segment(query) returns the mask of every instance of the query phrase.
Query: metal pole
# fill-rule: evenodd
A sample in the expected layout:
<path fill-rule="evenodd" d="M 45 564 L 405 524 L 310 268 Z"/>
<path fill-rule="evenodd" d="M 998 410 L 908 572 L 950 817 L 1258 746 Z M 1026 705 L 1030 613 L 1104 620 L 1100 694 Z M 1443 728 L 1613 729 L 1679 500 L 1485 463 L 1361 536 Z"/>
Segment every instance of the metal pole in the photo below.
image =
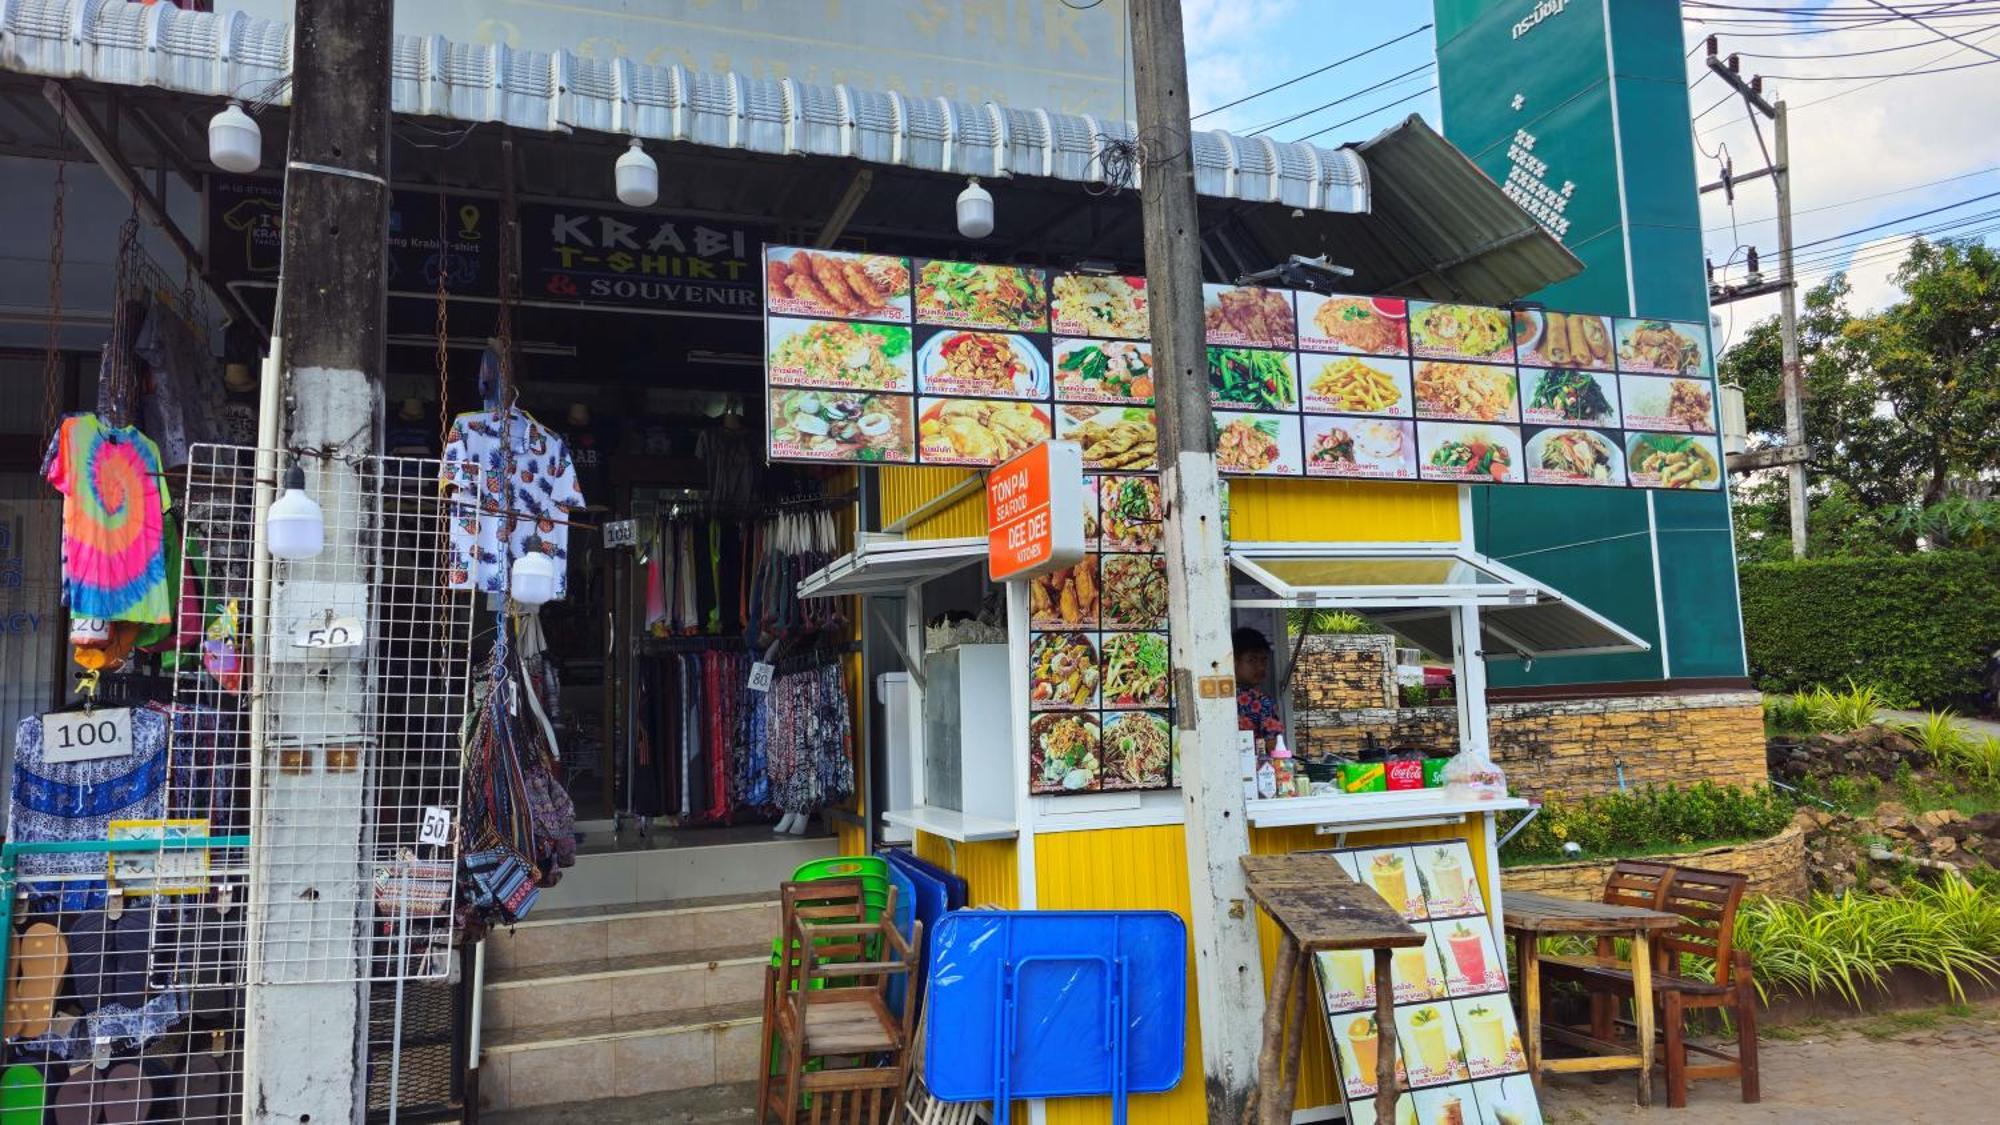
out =
<path fill-rule="evenodd" d="M 1797 275 L 1794 267 L 1787 108 L 1781 99 L 1774 106 L 1775 155 L 1773 176 L 1776 194 L 1779 247 L 1784 284 L 1780 290 L 1782 362 L 1783 368 L 1782 388 L 1787 447 L 1802 450 L 1806 442 L 1803 412 L 1803 381 L 1800 366 L 1797 323 Z M 1804 557 L 1807 551 L 1807 514 L 1806 465 L 1796 460 L 1787 467 L 1790 530 L 1794 557 Z"/>
<path fill-rule="evenodd" d="M 1229 595 L 1211 412 L 1208 407 L 1199 221 L 1194 183 L 1184 42 L 1179 0 L 1132 0 L 1131 36 L 1143 181 L 1141 195 L 1152 339 L 1158 383 L 1157 404 L 1177 716 L 1199 1015 L 1209 1122 L 1241 1122 L 1253 1087 L 1266 993 L 1253 907 L 1248 904 L 1239 859 L 1250 850 L 1239 766 Z"/>

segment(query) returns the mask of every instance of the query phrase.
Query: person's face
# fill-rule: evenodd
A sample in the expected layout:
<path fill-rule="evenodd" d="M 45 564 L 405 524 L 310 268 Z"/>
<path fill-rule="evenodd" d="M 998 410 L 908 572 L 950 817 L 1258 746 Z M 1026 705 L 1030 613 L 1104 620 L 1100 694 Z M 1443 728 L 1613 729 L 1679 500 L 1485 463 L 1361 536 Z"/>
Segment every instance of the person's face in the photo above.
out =
<path fill-rule="evenodd" d="M 1268 677 L 1271 660 L 1269 651 L 1253 651 L 1235 653 L 1235 678 L 1240 688 L 1261 685 Z"/>

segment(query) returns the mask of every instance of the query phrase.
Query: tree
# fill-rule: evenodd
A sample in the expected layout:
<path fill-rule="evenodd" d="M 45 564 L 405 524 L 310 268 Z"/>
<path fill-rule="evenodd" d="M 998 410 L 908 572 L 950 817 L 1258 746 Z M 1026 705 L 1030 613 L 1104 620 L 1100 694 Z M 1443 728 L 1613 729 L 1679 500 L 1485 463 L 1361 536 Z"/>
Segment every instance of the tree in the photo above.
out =
<path fill-rule="evenodd" d="M 1958 530 L 1991 522 L 1978 513 L 1933 511 L 1959 486 L 2000 476 L 2000 256 L 1979 243 L 1919 241 L 1912 246 L 1897 276 L 1906 299 L 1876 315 L 1856 317 L 1846 307 L 1849 285 L 1841 274 L 1807 292 L 1800 321 L 1800 356 L 1804 376 L 1806 432 L 1815 454 L 1808 549 L 1813 553 L 1870 553 L 1875 542 L 1902 551 L 1959 540 Z M 1783 432 L 1778 324 L 1774 318 L 1756 324 L 1721 360 L 1721 375 L 1743 387 L 1750 432 L 1768 444 L 1779 444 Z M 1761 557 L 1764 531 L 1783 528 L 1783 493 L 1757 481 L 1738 490 L 1739 550 Z"/>

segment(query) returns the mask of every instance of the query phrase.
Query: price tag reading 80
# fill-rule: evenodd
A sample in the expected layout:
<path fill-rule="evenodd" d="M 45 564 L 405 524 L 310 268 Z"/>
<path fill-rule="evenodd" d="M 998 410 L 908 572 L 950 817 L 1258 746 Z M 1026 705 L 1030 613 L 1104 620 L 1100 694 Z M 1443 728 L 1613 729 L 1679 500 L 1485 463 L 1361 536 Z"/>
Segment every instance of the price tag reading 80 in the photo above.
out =
<path fill-rule="evenodd" d="M 773 665 L 765 662 L 754 662 L 751 668 L 747 686 L 749 691 L 760 692 L 767 692 L 771 689 L 774 679 L 775 669 Z"/>

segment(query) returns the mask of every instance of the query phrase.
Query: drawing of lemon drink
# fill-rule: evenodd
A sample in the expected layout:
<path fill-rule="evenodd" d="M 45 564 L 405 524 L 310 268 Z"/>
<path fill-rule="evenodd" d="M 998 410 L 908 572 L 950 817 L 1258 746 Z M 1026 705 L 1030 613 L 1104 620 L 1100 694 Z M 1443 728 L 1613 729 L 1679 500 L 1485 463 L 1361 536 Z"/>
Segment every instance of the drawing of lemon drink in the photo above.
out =
<path fill-rule="evenodd" d="M 1396 852 L 1385 851 L 1377 853 L 1372 857 L 1369 874 L 1371 884 L 1393 909 L 1400 913 L 1404 911 L 1408 902 L 1408 886 L 1404 857 Z"/>
<path fill-rule="evenodd" d="M 1469 1065 L 1473 1060 L 1483 1060 L 1485 1070 L 1504 1070 L 1508 1054 L 1508 1036 L 1502 1012 L 1497 1006 L 1481 1003 L 1463 1010 L 1462 1030 L 1465 1040 L 1466 1054 Z"/>
<path fill-rule="evenodd" d="M 1436 852 L 1431 868 L 1430 876 L 1433 893 L 1432 897 L 1440 903 L 1456 909 L 1468 900 L 1465 870 L 1453 849 L 1440 848 Z"/>
<path fill-rule="evenodd" d="M 1446 1021 L 1436 1006 L 1426 1006 L 1416 1010 L 1410 1017 L 1414 1049 L 1422 1069 L 1435 1076 L 1443 1077 L 1450 1075 L 1452 1062 L 1446 1035 Z"/>

